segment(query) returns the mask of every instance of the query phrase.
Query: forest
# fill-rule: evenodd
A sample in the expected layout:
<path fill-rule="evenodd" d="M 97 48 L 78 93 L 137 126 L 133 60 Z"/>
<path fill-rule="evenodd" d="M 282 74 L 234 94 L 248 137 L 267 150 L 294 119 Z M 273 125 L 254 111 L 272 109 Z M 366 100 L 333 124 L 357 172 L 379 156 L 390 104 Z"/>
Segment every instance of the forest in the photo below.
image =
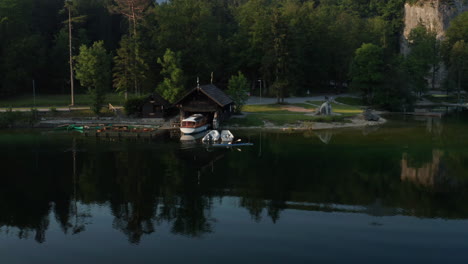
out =
<path fill-rule="evenodd" d="M 44 94 L 69 94 L 72 78 L 75 93 L 104 93 L 115 92 L 128 95 L 141 95 L 157 91 L 171 102 L 196 85 L 198 77 L 201 84 L 212 82 L 223 89 L 227 88 L 230 78 L 241 72 L 250 83 L 249 92 L 259 96 L 259 85 L 263 86 L 262 95 L 281 98 L 320 92 L 342 92 L 350 90 L 361 92 L 365 103 L 395 110 L 411 105 L 418 95 L 435 85 L 431 79 L 441 62 L 445 63 L 448 73 L 442 85 L 443 90 L 468 89 L 468 11 L 454 19 L 443 41 L 438 40 L 435 34 L 422 25 L 411 32 L 409 40 L 410 54 L 400 55 L 400 44 L 403 27 L 404 0 L 173 0 L 163 1 L 141 0 L 1 0 L 0 8 L 0 97 L 7 98 L 31 92 L 33 81 L 36 90 Z M 70 56 L 73 63 L 72 77 L 70 70 Z"/>

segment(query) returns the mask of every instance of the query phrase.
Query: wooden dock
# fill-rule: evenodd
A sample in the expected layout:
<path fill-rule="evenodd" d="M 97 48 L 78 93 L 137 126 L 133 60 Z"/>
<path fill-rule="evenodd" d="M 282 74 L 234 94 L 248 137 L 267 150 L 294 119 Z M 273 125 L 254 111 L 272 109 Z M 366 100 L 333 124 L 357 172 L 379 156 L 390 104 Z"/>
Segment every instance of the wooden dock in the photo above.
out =
<path fill-rule="evenodd" d="M 157 130 L 153 131 L 136 131 L 138 132 L 132 131 L 99 131 L 101 132 L 95 131 L 85 131 L 84 130 L 83 135 L 87 137 L 109 138 L 135 138 L 137 139 L 142 138 L 151 139 L 161 135 L 161 134 L 165 132 L 161 130 Z"/>

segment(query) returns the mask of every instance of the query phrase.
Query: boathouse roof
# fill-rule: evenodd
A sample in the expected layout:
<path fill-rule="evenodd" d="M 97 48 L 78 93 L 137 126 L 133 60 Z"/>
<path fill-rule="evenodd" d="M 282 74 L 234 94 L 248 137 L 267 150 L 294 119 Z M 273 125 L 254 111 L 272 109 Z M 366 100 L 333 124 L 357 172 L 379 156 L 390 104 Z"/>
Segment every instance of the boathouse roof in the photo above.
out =
<path fill-rule="evenodd" d="M 153 104 L 165 106 L 167 106 L 171 104 L 165 99 L 157 93 L 152 93 L 152 94 L 148 96 L 148 101 L 154 101 L 154 103 Z"/>
<path fill-rule="evenodd" d="M 196 87 L 191 90 L 175 103 L 177 105 L 187 97 L 194 92 L 199 91 L 206 95 L 208 97 L 215 102 L 220 106 L 223 107 L 232 103 L 233 103 L 233 100 L 225 93 L 220 89 L 214 85 L 213 84 L 210 84 L 206 85 L 202 85 L 198 87 Z"/>

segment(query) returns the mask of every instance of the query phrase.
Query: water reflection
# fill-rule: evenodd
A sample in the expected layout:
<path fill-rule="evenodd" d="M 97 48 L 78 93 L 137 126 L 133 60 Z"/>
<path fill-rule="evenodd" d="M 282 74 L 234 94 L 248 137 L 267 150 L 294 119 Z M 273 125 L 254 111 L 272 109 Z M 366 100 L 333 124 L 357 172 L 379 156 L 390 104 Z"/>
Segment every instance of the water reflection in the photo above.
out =
<path fill-rule="evenodd" d="M 401 163 L 402 168 L 401 177 L 401 181 L 407 181 L 427 187 L 435 187 L 436 184 L 444 181 L 447 177 L 447 172 L 441 162 L 441 159 L 444 153 L 440 150 L 432 150 L 432 160 L 426 163 L 417 165 L 414 167 L 411 166 L 411 160 L 406 153 L 403 156 Z"/>
<path fill-rule="evenodd" d="M 330 130 L 324 130 L 320 131 L 321 130 L 315 132 L 315 133 L 322 143 L 323 142 L 324 144 L 328 144 L 332 138 L 333 134 L 334 133 Z"/>
<path fill-rule="evenodd" d="M 189 237 L 203 237 L 217 231 L 217 221 L 212 212 L 229 199 L 237 201 L 236 206 L 244 209 L 255 222 L 269 221 L 277 224 L 288 210 L 332 211 L 364 213 L 372 216 L 413 215 L 420 217 L 468 218 L 468 194 L 468 155 L 465 151 L 467 142 L 460 127 L 445 127 L 438 138 L 428 132 L 426 124 L 408 130 L 407 126 L 393 130 L 389 128 L 376 130 L 366 135 L 360 130 L 336 133 L 326 132 L 311 132 L 317 135 L 268 132 L 244 132 L 242 136 L 255 143 L 254 147 L 244 149 L 240 152 L 229 149 L 214 149 L 208 151 L 202 147 L 181 148 L 179 139 L 172 140 L 167 136 L 150 142 L 128 141 L 114 142 L 76 136 L 53 139 L 36 136 L 11 143 L 0 140 L 2 165 L 0 192 L 0 232 L 13 234 L 20 238 L 32 238 L 41 243 L 45 241 L 52 217 L 58 222 L 63 233 L 72 235 L 87 232 L 88 226 L 98 221 L 89 206 L 98 205 L 109 208 L 112 215 L 112 226 L 126 236 L 130 243 L 138 244 L 145 235 L 156 234 L 164 225 L 174 234 Z M 433 123 L 437 127 L 444 124 Z"/>

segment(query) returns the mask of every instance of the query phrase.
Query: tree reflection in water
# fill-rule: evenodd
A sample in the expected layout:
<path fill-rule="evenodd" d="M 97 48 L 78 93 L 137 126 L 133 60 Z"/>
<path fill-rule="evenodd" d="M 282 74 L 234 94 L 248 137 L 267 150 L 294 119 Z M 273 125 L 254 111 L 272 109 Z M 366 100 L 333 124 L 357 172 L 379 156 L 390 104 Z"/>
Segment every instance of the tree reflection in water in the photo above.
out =
<path fill-rule="evenodd" d="M 216 230 L 213 212 L 217 205 L 212 201 L 235 197 L 238 206 L 244 208 L 255 222 L 270 220 L 274 223 L 281 221 L 281 214 L 285 209 L 351 212 L 355 209 L 342 209 L 336 205 L 365 207 L 360 212 L 377 216 L 400 214 L 415 215 L 421 217 L 468 218 L 468 209 L 465 205 L 468 200 L 468 154 L 464 151 L 467 140 L 463 127 L 441 128 L 443 124 L 437 123 L 437 134 L 425 124 L 410 130 L 406 128 L 392 131 L 381 129 L 366 134 L 360 131 L 333 134 L 333 141 L 328 133 L 321 138 L 309 134 L 257 133 L 246 132 L 245 137 L 255 143 L 254 147 L 242 149 L 242 152 L 220 149 L 209 152 L 202 148 L 181 149 L 179 143 L 164 138 L 153 142 L 110 142 L 90 139 L 79 136 L 57 140 L 47 140 L 42 137 L 22 138 L 21 142 L 6 143 L 1 141 L 0 157 L 3 162 L 0 190 L 0 232 L 14 234 L 21 238 L 31 238 L 44 243 L 52 212 L 65 235 L 86 232 L 86 226 L 94 221 L 88 207 L 98 204 L 110 207 L 113 219 L 113 227 L 124 234 L 130 243 L 139 243 L 144 235 L 157 233 L 160 226 L 167 225 L 173 234 L 191 237 L 201 237 Z"/>

